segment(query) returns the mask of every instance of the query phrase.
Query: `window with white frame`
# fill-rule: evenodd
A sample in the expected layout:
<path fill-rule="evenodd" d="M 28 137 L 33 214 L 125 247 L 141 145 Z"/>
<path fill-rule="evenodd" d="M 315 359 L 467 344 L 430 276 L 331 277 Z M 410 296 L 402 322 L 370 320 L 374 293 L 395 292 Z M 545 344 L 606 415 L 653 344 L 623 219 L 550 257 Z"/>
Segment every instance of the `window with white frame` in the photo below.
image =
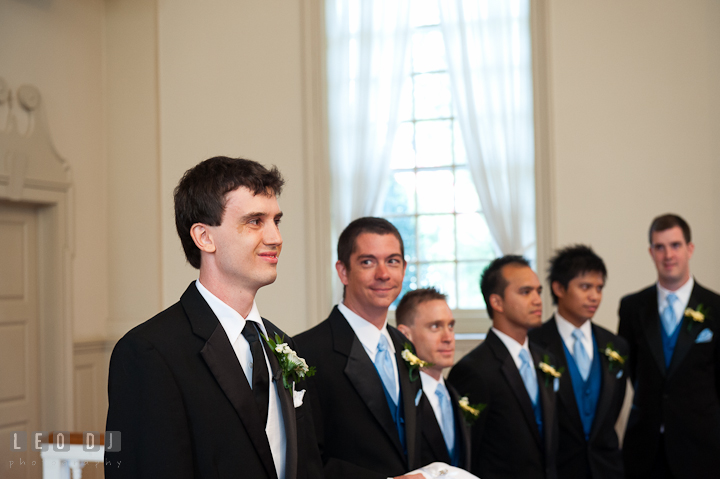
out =
<path fill-rule="evenodd" d="M 403 237 L 408 265 L 402 292 L 433 285 L 448 295 L 448 302 L 453 310 L 485 310 L 478 279 L 485 266 L 499 254 L 523 254 L 534 260 L 535 254 L 533 106 L 529 34 L 529 0 L 517 0 L 326 0 L 328 59 L 328 113 L 333 195 L 333 227 L 336 235 L 353 218 L 368 215 L 383 216 L 397 226 Z"/>

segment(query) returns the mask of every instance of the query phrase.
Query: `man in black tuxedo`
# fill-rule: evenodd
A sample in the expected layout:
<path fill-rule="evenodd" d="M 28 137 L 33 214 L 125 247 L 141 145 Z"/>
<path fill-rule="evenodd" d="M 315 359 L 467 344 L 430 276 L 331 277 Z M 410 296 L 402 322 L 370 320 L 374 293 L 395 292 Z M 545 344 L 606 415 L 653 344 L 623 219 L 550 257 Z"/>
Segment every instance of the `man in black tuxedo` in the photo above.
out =
<path fill-rule="evenodd" d="M 423 433 L 421 455 L 423 464 L 442 462 L 470 471 L 470 439 L 468 427 L 459 404 L 459 397 L 454 388 L 445 382 L 442 374 L 444 369 L 453 366 L 455 350 L 454 319 L 453 314 L 446 301 L 446 295 L 433 288 L 425 288 L 407 292 L 403 297 L 396 310 L 396 322 L 400 331 L 411 340 L 416 349 L 417 356 L 431 365 L 422 369 L 420 373 L 423 391 L 419 406 Z"/>
<path fill-rule="evenodd" d="M 483 479 L 496 479 L 514 477 L 526 479 L 556 479 L 555 461 L 557 434 L 555 395 L 559 374 L 549 353 L 527 339 L 527 331 L 542 324 L 541 284 L 525 259 L 519 256 L 509 255 L 493 261 L 483 272 L 480 287 L 493 325 L 484 341 L 456 364 L 451 370 L 448 381 L 461 394 L 468 397 L 471 406 L 485 406 L 471 430 L 472 452 L 471 472 Z"/>
<path fill-rule="evenodd" d="M 577 245 L 560 250 L 550 261 L 549 281 L 553 300 L 557 307 L 555 314 L 540 327 L 529 332 L 530 339 L 552 353 L 564 371 L 557 394 L 559 431 L 557 466 L 559 479 L 623 479 L 623 462 L 615 426 L 623 405 L 627 382 L 624 368 L 628 353 L 627 341 L 590 321 L 601 303 L 607 273 L 604 261 L 587 246 Z"/>
<path fill-rule="evenodd" d="M 284 182 L 277 168 L 268 169 L 250 160 L 214 157 L 187 171 L 174 192 L 176 225 L 188 262 L 199 270 L 199 279 L 190 284 L 179 302 L 127 333 L 116 345 L 110 363 L 107 430 L 121 432 L 120 452 L 106 452 L 105 471 L 106 478 L 228 478 L 245 477 L 275 479 L 322 478 L 322 468 L 308 405 L 302 405 L 302 395 L 284 387 L 278 359 L 260 335 L 272 338 L 283 331 L 260 317 L 254 298 L 258 289 L 273 282 L 283 242 L 278 227 L 282 214 L 276 201 Z"/>
<path fill-rule="evenodd" d="M 344 298 L 325 321 L 295 338 L 300 354 L 306 357 L 309 363 L 317 365 L 317 374 L 308 380 L 307 389 L 312 402 L 315 426 L 327 478 L 360 479 L 384 478 L 398 476 L 422 466 L 420 459 L 421 428 L 417 416 L 417 406 L 421 393 L 421 381 L 416 377 L 411 381 L 408 364 L 401 355 L 408 340 L 396 329 L 386 324 L 388 308 L 400 293 L 406 266 L 402 239 L 396 228 L 385 219 L 365 217 L 351 222 L 339 236 L 336 269 L 344 287 Z"/>
<path fill-rule="evenodd" d="M 619 313 L 619 334 L 628 340 L 630 348 L 629 371 L 635 394 L 623 445 L 626 474 L 627 478 L 716 478 L 720 472 L 720 354 L 720 296 L 698 284 L 690 274 L 689 262 L 694 250 L 689 226 L 679 215 L 665 214 L 654 219 L 649 230 L 650 252 L 659 277 L 656 284 L 621 299 Z"/>

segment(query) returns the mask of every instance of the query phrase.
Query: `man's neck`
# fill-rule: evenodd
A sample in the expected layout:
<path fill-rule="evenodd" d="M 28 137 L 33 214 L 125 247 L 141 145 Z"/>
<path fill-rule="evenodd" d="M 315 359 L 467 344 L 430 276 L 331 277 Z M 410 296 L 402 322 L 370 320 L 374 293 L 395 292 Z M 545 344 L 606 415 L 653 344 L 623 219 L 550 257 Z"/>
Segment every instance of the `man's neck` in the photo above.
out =
<path fill-rule="evenodd" d="M 575 327 L 578 328 L 582 327 L 586 322 L 590 320 L 590 318 L 580 318 L 574 315 L 563 307 L 562 303 L 558 303 L 557 311 L 560 316 Z"/>
<path fill-rule="evenodd" d="M 219 281 L 212 275 L 205 274 L 201 268 L 199 276 L 199 280 L 202 285 L 215 296 L 241 315 L 245 319 L 252 309 L 253 304 L 256 291 L 251 292 L 240 288 L 233 288 L 229 282 Z"/>
<path fill-rule="evenodd" d="M 343 303 L 346 307 L 365 320 L 372 324 L 378 329 L 382 329 L 386 321 L 387 317 L 388 308 L 374 308 L 362 307 L 361 304 L 344 299 Z"/>
<path fill-rule="evenodd" d="M 658 278 L 658 282 L 661 286 L 667 290 L 675 292 L 688 282 L 690 278 L 689 272 L 685 277 L 679 280 L 675 281 L 669 281 L 662 278 Z"/>
<path fill-rule="evenodd" d="M 437 381 L 439 381 L 442 376 L 442 374 L 443 368 L 431 367 L 433 368 L 424 368 L 421 370 Z"/>
<path fill-rule="evenodd" d="M 521 327 L 515 326 L 502 316 L 499 316 L 496 312 L 493 321 L 493 327 L 499 331 L 505 334 L 516 341 L 520 344 L 524 344 L 527 337 L 527 329 Z"/>

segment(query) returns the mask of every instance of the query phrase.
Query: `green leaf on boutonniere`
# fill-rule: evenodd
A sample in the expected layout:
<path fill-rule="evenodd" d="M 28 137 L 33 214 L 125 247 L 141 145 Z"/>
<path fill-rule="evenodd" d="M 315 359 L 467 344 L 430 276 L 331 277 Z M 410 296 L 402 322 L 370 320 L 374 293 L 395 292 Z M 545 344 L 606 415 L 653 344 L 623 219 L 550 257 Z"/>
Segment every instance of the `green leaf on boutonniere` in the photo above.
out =
<path fill-rule="evenodd" d="M 687 308 L 684 313 L 684 317 L 691 318 L 688 321 L 688 327 L 687 329 L 689 333 L 696 322 L 701 323 L 705 321 L 707 315 L 709 314 L 710 308 L 705 308 L 702 303 L 697 306 L 697 309 Z"/>
<path fill-rule="evenodd" d="M 549 364 L 550 362 L 549 355 L 545 354 L 542 361 L 536 366 L 545 376 L 545 387 L 549 387 L 550 379 L 555 378 L 559 379 L 562 375 L 565 369 L 564 367 L 557 369 L 553 366 Z"/>
<path fill-rule="evenodd" d="M 470 405 L 468 397 L 466 396 L 459 399 L 458 404 L 462 413 L 464 421 L 470 426 L 476 421 L 481 413 L 487 406 L 487 404 L 481 403 Z"/>
<path fill-rule="evenodd" d="M 608 366 L 609 372 L 613 372 L 614 367 L 617 366 L 621 368 L 627 360 L 628 356 L 623 356 L 616 350 L 615 350 L 612 342 L 609 342 L 604 350 L 604 354 L 608 357 Z"/>
<path fill-rule="evenodd" d="M 401 354 L 402 357 L 405 361 L 408 367 L 409 373 L 409 378 L 411 382 L 416 380 L 419 377 L 416 371 L 420 368 L 425 368 L 432 367 L 434 364 L 425 361 L 416 356 L 414 353 L 412 345 L 408 342 L 404 343 L 404 348 Z"/>
<path fill-rule="evenodd" d="M 274 339 L 271 339 L 263 335 L 263 338 L 271 348 L 279 363 L 283 381 L 283 384 L 286 389 L 292 389 L 293 383 L 296 383 L 301 378 L 313 376 L 316 371 L 316 367 L 309 367 L 304 359 L 298 356 L 296 352 L 289 347 L 284 341 L 284 336 L 280 337 L 276 332 Z"/>

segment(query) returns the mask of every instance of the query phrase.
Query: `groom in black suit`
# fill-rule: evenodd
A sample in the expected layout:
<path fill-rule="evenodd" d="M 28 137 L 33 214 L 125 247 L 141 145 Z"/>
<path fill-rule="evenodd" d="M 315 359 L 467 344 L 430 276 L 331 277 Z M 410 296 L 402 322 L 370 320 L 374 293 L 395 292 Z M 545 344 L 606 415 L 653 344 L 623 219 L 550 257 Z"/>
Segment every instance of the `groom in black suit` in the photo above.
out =
<path fill-rule="evenodd" d="M 555 355 L 558 366 L 565 369 L 557 395 L 559 431 L 557 466 L 559 479 L 623 479 L 623 462 L 615 426 L 623 405 L 627 381 L 624 369 L 628 353 L 628 342 L 590 321 L 600 305 L 607 272 L 603 260 L 587 246 L 577 245 L 560 250 L 550 261 L 549 282 L 557 311 L 545 324 L 529 333 L 529 338 Z"/>
<path fill-rule="evenodd" d="M 326 477 L 348 479 L 383 479 L 404 474 L 421 466 L 420 457 L 421 428 L 417 418 L 417 407 L 421 393 L 421 382 L 416 373 L 411 381 L 408 364 L 401 354 L 408 340 L 396 329 L 387 324 L 388 309 L 401 291 L 406 264 L 402 239 L 396 228 L 385 219 L 365 217 L 351 222 L 339 236 L 337 272 L 345 288 L 343 301 L 333 309 L 328 319 L 295 338 L 300 354 L 305 356 L 310 364 L 317 364 L 317 374 L 308 380 L 307 389 L 312 402 L 315 425 L 325 470 Z"/>
<path fill-rule="evenodd" d="M 272 338 L 283 332 L 259 315 L 254 299 L 258 289 L 275 281 L 282 240 L 278 227 L 282 214 L 276 201 L 284 182 L 277 168 L 268 169 L 250 160 L 214 157 L 187 171 L 174 192 L 176 225 L 188 262 L 199 270 L 199 279 L 190 284 L 179 302 L 127 333 L 115 346 L 110 364 L 107 430 L 121 432 L 120 451 L 105 453 L 105 476 L 109 478 L 201 478 L 314 479 L 323 475 L 308 405 L 303 405 L 301 394 L 284 387 L 279 361 L 260 335 Z"/>
<path fill-rule="evenodd" d="M 679 215 L 667 214 L 654 219 L 649 230 L 650 250 L 658 275 L 657 283 L 639 292 L 626 296 L 621 300 L 619 334 L 627 339 L 630 346 L 630 374 L 635 394 L 623 445 L 626 473 L 627 478 L 717 478 L 720 473 L 720 314 L 720 296 L 698 284 L 690 274 L 689 261 L 694 251 L 689 225 Z"/>
<path fill-rule="evenodd" d="M 471 472 L 482 479 L 522 478 L 527 479 L 553 479 L 557 477 L 555 462 L 557 443 L 557 427 L 555 390 L 559 385 L 556 363 L 550 354 L 527 338 L 527 331 L 542 324 L 541 284 L 525 259 L 519 256 L 509 255 L 493 261 L 482 274 L 481 289 L 493 325 L 484 341 L 456 364 L 451 371 L 447 381 L 461 394 L 468 397 L 470 405 L 485 407 L 471 428 L 472 456 Z"/>

